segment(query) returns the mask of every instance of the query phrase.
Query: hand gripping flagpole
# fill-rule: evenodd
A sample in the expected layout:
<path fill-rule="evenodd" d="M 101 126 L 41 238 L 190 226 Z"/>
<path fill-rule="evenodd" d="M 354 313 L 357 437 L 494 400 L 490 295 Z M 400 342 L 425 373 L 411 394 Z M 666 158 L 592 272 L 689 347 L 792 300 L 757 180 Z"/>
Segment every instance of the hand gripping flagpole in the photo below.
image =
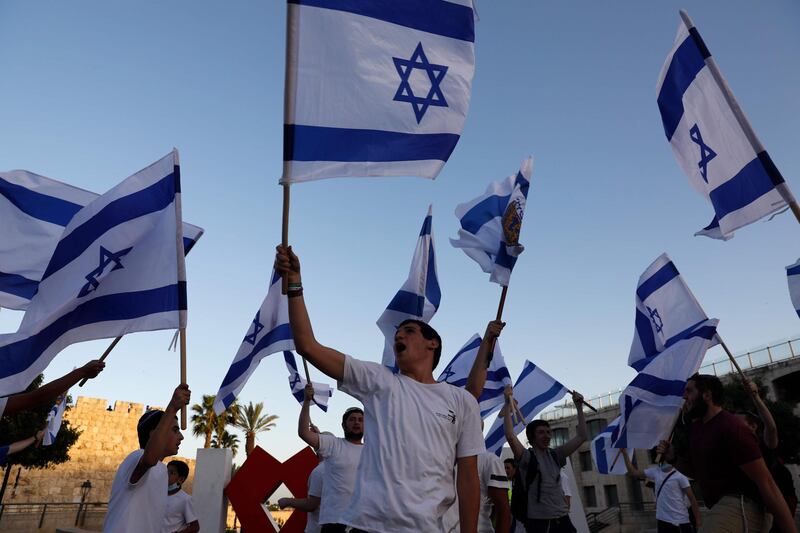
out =
<path fill-rule="evenodd" d="M 706 47 L 688 14 L 685 10 L 680 10 L 680 15 L 687 28 L 696 40 L 706 56 L 705 63 L 719 87 L 745 135 L 758 157 L 765 166 L 770 177 L 774 174 L 780 175 L 749 122 L 717 64 L 715 60 Z M 800 224 L 800 207 L 785 181 L 781 181 L 775 187 L 789 206 Z"/>

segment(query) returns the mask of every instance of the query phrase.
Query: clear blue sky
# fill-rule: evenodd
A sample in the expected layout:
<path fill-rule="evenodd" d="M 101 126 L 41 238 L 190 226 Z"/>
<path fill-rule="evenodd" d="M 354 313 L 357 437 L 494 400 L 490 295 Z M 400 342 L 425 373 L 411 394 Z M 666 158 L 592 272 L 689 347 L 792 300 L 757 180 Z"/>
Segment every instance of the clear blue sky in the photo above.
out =
<path fill-rule="evenodd" d="M 319 340 L 362 358 L 379 361 L 383 341 L 374 322 L 405 279 L 419 227 L 432 202 L 443 303 L 432 323 L 443 334 L 445 360 L 494 316 L 500 289 L 447 240 L 457 232 L 454 206 L 481 193 L 488 182 L 510 175 L 528 153 L 535 157 L 533 180 L 521 239 L 527 248 L 514 270 L 505 315 L 508 325 L 500 341 L 512 374 L 519 372 L 526 357 L 587 397 L 620 388 L 633 376 L 625 363 L 633 332 L 634 289 L 639 275 L 660 252 L 668 251 L 710 316 L 719 318 L 722 337 L 737 352 L 796 335 L 800 326 L 788 298 L 784 268 L 800 257 L 800 229 L 790 213 L 743 229 L 727 244 L 691 235 L 710 221 L 712 209 L 691 187 L 677 165 L 663 133 L 655 101 L 656 77 L 673 41 L 681 7 L 687 8 L 762 140 L 796 194 L 800 194 L 800 31 L 800 4 L 794 1 L 539 2 L 528 0 L 480 1 L 476 33 L 477 65 L 469 116 L 459 145 L 435 182 L 414 178 L 325 180 L 293 187 L 290 239 L 303 262 L 306 298 Z M 0 5 L 0 170 L 26 169 L 100 193 L 177 147 L 181 152 L 184 218 L 207 231 L 189 257 L 189 381 L 196 399 L 215 392 L 265 292 L 275 245 L 280 236 L 283 73 L 285 4 L 281 1 L 57 2 L 7 0 Z M 106 372 L 77 394 L 165 405 L 178 378 L 178 355 L 166 351 L 172 331 L 127 336 L 110 356 Z M 276 429 L 258 438 L 261 445 L 283 459 L 301 447 L 295 433 L 299 406 L 289 394 L 282 357 L 264 359 L 240 399 L 265 402 L 267 411 L 281 416 Z M 102 353 L 107 340 L 74 346 L 57 357 L 45 373 L 51 379 Z M 313 414 L 321 428 L 339 433 L 338 415 L 356 401 L 338 392 L 328 415 Z M 14 331 L 20 314 L 0 311 L 0 331 Z M 182 452 L 190 456 L 199 441 L 189 439 Z"/>

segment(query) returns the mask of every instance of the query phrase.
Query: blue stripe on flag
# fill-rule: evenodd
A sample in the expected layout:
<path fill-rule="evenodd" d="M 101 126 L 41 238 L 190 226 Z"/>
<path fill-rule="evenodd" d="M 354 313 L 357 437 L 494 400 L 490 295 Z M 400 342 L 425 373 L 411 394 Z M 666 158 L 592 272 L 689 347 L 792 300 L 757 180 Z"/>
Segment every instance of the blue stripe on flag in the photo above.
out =
<path fill-rule="evenodd" d="M 509 202 L 510 195 L 502 196 L 495 195 L 484 199 L 475 205 L 461 218 L 460 223 L 463 229 L 473 234 L 477 233 L 483 225 L 497 217 L 502 216 Z"/>
<path fill-rule="evenodd" d="M 0 272 L 0 292 L 11 294 L 30 300 L 36 293 L 38 289 L 38 282 L 31 280 L 20 275 Z"/>
<path fill-rule="evenodd" d="M 524 405 L 520 407 L 520 411 L 526 416 L 535 406 L 547 403 L 560 393 L 564 388 L 564 386 L 558 382 L 555 382 L 548 390 L 540 394 L 532 399 Z"/>
<path fill-rule="evenodd" d="M 660 396 L 682 396 L 687 382 L 680 380 L 667 380 L 649 374 L 639 373 L 631 382 L 628 386 L 636 387 Z"/>
<path fill-rule="evenodd" d="M 42 194 L 19 185 L 11 183 L 0 177 L 0 194 L 6 198 L 21 211 L 34 218 L 64 227 L 82 207 L 82 206 L 63 199 Z"/>
<path fill-rule="evenodd" d="M 284 161 L 381 162 L 431 160 L 447 161 L 459 139 L 459 135 L 447 133 L 427 134 L 417 134 L 375 130 L 338 128 L 315 126 L 284 124 Z"/>
<path fill-rule="evenodd" d="M 435 254 L 433 245 L 431 241 L 429 248 L 427 271 L 425 293 L 425 298 L 438 310 L 441 300 L 441 291 L 436 273 L 435 264 Z"/>
<path fill-rule="evenodd" d="M 387 309 L 413 315 L 418 317 L 422 317 L 424 306 L 424 297 L 408 291 L 400 290 L 394 297 L 387 307 Z"/>
<path fill-rule="evenodd" d="M 506 243 L 501 241 L 500 245 L 494 260 L 495 264 L 506 268 L 512 270 L 518 258 L 507 253 Z"/>
<path fill-rule="evenodd" d="M 222 400 L 223 406 L 224 404 L 225 409 L 229 408 L 234 402 L 236 400 L 236 396 L 232 393 L 230 393 Z"/>
<path fill-rule="evenodd" d="M 741 169 L 739 173 L 710 192 L 709 196 L 719 220 L 731 213 L 748 205 L 769 192 L 776 186 L 759 158 L 755 158 Z"/>
<path fill-rule="evenodd" d="M 197 241 L 184 236 L 183 238 L 184 254 L 185 255 L 187 255 L 192 248 L 193 248 Z"/>
<path fill-rule="evenodd" d="M 604 442 L 605 438 L 602 437 L 605 433 L 604 431 L 601 435 L 601 438 L 596 439 L 594 443 L 595 449 L 595 458 L 597 465 L 598 472 L 603 473 L 608 473 L 609 467 L 607 460 L 604 446 Z"/>
<path fill-rule="evenodd" d="M 689 35 L 675 52 L 662 84 L 657 101 L 667 139 L 671 140 L 678 125 L 684 114 L 683 95 L 699 73 L 705 66 L 705 60 L 695 41 Z"/>
<path fill-rule="evenodd" d="M 142 190 L 119 198 L 111 202 L 59 241 L 42 279 L 46 279 L 79 256 L 97 239 L 112 228 L 120 224 L 163 209 L 175 201 L 176 175 L 172 173 Z"/>
<path fill-rule="evenodd" d="M 787 276 L 797 275 L 800 274 L 800 264 L 797 265 L 787 269 Z"/>
<path fill-rule="evenodd" d="M 474 11 L 469 7 L 439 0 L 288 0 L 289 4 L 294 4 L 343 11 L 443 36 L 470 42 L 474 42 Z"/>
<path fill-rule="evenodd" d="M 527 199 L 530 183 L 524 176 L 522 172 L 518 171 L 515 181 L 515 185 L 519 185 L 521 191 L 524 197 Z"/>
<path fill-rule="evenodd" d="M 292 333 L 289 324 L 280 324 L 260 339 L 247 356 L 233 363 L 229 369 L 220 387 L 220 390 L 234 381 L 244 373 L 249 367 L 254 357 L 261 351 L 276 342 L 284 340 L 292 339 Z"/>
<path fill-rule="evenodd" d="M 432 215 L 427 215 L 423 223 L 419 236 L 429 235 L 431 234 L 432 224 Z"/>
<path fill-rule="evenodd" d="M 635 318 L 635 328 L 642 348 L 646 358 L 652 357 L 658 353 L 658 349 L 655 342 L 655 336 L 653 332 L 650 319 L 638 309 L 636 309 Z"/>
<path fill-rule="evenodd" d="M 186 286 L 184 281 L 177 284 L 159 288 L 133 292 L 111 294 L 94 298 L 84 303 L 62 316 L 35 335 L 0 348 L 0 380 L 19 373 L 30 367 L 33 363 L 47 348 L 68 331 L 98 322 L 130 320 L 152 314 L 186 309 L 180 306 L 179 294 L 181 285 Z"/>
<path fill-rule="evenodd" d="M 645 300 L 656 291 L 680 275 L 674 264 L 670 261 L 662 267 L 649 278 L 636 288 L 636 294 L 641 301 Z"/>

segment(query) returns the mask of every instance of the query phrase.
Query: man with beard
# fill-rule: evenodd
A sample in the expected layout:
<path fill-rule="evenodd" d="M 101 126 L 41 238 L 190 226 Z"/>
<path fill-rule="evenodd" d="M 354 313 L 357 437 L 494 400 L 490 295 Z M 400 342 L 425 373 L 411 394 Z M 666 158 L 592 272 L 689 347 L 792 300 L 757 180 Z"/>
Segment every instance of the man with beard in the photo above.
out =
<path fill-rule="evenodd" d="M 755 436 L 741 419 L 722 408 L 723 386 L 717 376 L 694 374 L 688 381 L 684 393 L 684 409 L 691 421 L 688 431 L 688 450 L 676 458 L 673 446 L 665 440 L 659 444 L 658 451 L 681 472 L 699 483 L 706 506 L 710 509 L 701 528 L 700 532 L 746 532 L 767 531 L 770 523 L 768 511 L 773 514 L 776 525 L 784 532 L 797 532 L 795 524 L 786 504 L 763 459 Z"/>
<path fill-rule="evenodd" d="M 348 408 L 343 415 L 342 422 L 345 437 L 341 438 L 314 431 L 310 419 L 310 405 L 313 401 L 314 393 L 312 384 L 306 384 L 304 398 L 298 425 L 298 433 L 301 439 L 311 446 L 324 461 L 326 465 L 323 473 L 322 494 L 320 498 L 319 523 L 321 527 L 321 533 L 345 533 L 346 527 L 343 523 L 343 517 L 349 506 L 356 480 L 356 474 L 362 453 L 363 423 L 364 415 L 363 410 L 357 407 Z"/>

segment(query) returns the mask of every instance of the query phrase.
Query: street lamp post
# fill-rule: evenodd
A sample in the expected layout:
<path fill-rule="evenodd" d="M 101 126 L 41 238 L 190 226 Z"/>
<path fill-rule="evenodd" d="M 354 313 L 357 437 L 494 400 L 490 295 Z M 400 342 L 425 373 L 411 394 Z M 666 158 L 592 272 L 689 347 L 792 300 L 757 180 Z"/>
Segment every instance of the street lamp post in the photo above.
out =
<path fill-rule="evenodd" d="M 84 481 L 80 487 L 81 493 L 81 498 L 78 511 L 74 525 L 77 527 L 81 516 L 81 512 L 84 507 L 84 503 L 88 495 L 92 488 L 92 483 L 88 480 Z M 84 521 L 85 519 L 85 512 L 84 514 Z"/>

